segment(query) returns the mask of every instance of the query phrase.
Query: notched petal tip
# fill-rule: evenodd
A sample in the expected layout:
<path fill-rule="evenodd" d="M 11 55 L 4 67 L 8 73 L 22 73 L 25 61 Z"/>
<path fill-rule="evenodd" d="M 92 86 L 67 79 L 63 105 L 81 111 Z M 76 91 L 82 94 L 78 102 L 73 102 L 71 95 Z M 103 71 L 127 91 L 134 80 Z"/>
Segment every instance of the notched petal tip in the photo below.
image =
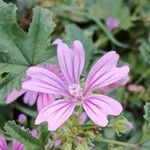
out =
<path fill-rule="evenodd" d="M 128 65 L 123 65 L 125 66 L 122 66 L 127 74 L 129 73 L 130 69 Z"/>
<path fill-rule="evenodd" d="M 81 41 L 77 40 L 76 39 L 73 43 L 73 48 L 83 48 L 83 45 Z"/>
<path fill-rule="evenodd" d="M 64 42 L 63 41 L 63 40 L 59 38 L 58 38 L 54 40 L 52 44 L 57 45 Z"/>
<path fill-rule="evenodd" d="M 108 119 L 104 122 L 106 123 L 100 124 L 101 127 L 106 127 L 107 126 L 109 122 Z"/>
<path fill-rule="evenodd" d="M 92 95 L 82 102 L 84 109 L 89 117 L 90 117 L 93 122 L 98 125 L 102 127 L 105 127 L 108 123 L 107 115 L 108 117 L 108 115 L 117 116 L 121 114 L 119 113 L 121 113 L 123 109 L 120 103 L 117 101 L 109 97 L 104 95 L 94 94 Z"/>
<path fill-rule="evenodd" d="M 23 89 L 27 89 L 28 90 L 29 85 L 30 87 L 30 81 L 27 81 L 22 83 L 22 87 Z"/>
<path fill-rule="evenodd" d="M 43 121 L 37 117 L 38 118 L 36 118 L 34 123 L 36 124 L 34 125 L 38 125 L 42 123 Z"/>
<path fill-rule="evenodd" d="M 15 100 L 26 92 L 26 91 L 22 89 L 18 91 L 17 90 L 13 90 L 6 98 L 6 104 L 9 104 L 15 101 Z"/>
<path fill-rule="evenodd" d="M 33 74 L 44 72 L 46 72 L 44 71 L 48 72 L 50 71 L 46 69 L 39 66 L 31 66 L 33 67 L 29 67 L 26 72 L 27 75 L 31 77 L 32 77 Z"/>
<path fill-rule="evenodd" d="M 123 110 L 123 109 L 122 105 L 118 102 L 117 110 L 113 115 L 113 116 L 117 116 L 121 114 Z"/>
<path fill-rule="evenodd" d="M 109 55 L 111 54 L 112 55 L 118 55 L 116 56 L 120 55 L 114 50 L 111 50 L 109 51 L 102 56 Z"/>

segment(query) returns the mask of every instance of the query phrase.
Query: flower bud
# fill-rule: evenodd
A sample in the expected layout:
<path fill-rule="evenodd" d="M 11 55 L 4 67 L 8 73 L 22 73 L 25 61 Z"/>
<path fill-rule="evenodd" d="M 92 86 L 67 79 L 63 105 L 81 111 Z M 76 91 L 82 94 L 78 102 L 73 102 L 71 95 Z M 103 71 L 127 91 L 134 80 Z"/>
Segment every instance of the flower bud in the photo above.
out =
<path fill-rule="evenodd" d="M 138 93 L 139 92 L 143 92 L 145 90 L 143 86 L 139 85 L 130 84 L 128 87 L 128 90 L 132 92 Z"/>
<path fill-rule="evenodd" d="M 20 124 L 24 124 L 27 120 L 27 116 L 24 114 L 20 114 L 18 117 L 18 121 Z"/>
<path fill-rule="evenodd" d="M 133 129 L 134 127 L 132 123 L 128 121 L 125 117 L 121 116 L 122 117 L 119 117 L 116 121 L 113 126 L 116 131 L 118 134 L 121 133 L 127 133 Z"/>
<path fill-rule="evenodd" d="M 108 17 L 106 21 L 106 25 L 109 30 L 112 30 L 118 27 L 119 23 L 119 22 L 116 18 L 112 17 Z"/>
<path fill-rule="evenodd" d="M 38 135 L 38 131 L 35 129 L 34 128 L 31 132 L 31 133 L 33 137 L 37 137 Z"/>

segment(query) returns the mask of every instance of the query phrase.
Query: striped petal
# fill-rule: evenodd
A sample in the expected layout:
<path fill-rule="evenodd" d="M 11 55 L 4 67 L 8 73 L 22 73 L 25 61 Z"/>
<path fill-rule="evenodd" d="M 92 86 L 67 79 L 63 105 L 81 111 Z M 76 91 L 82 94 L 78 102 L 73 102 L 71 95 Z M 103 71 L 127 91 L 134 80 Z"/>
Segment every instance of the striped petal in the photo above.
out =
<path fill-rule="evenodd" d="M 10 103 L 16 101 L 14 100 L 18 100 L 16 99 L 25 93 L 27 91 L 22 89 L 18 91 L 17 90 L 13 90 L 10 94 L 11 95 L 8 95 L 6 99 L 6 103 Z"/>
<path fill-rule="evenodd" d="M 129 78 L 128 74 L 125 74 L 127 75 L 123 78 L 122 78 L 114 83 L 111 84 L 103 87 L 101 87 L 100 91 L 101 93 L 106 95 L 107 94 L 111 92 L 115 89 L 120 86 L 122 86 L 126 84 L 128 82 Z"/>
<path fill-rule="evenodd" d="M 53 102 L 55 101 L 55 96 L 53 95 L 43 93 L 39 93 L 39 95 L 37 101 L 37 107 L 38 111 L 39 111 L 43 110 L 41 109 L 47 106 Z"/>
<path fill-rule="evenodd" d="M 58 43 L 57 51 L 58 59 L 61 70 L 62 71 L 65 78 L 68 83 L 69 84 L 70 84 L 74 83 L 79 84 L 80 76 L 82 72 L 84 66 L 85 56 L 83 47 L 81 42 L 77 40 L 78 41 L 74 41 L 73 46 L 73 48 L 69 48 L 68 45 L 62 42 Z"/>
<path fill-rule="evenodd" d="M 82 102 L 84 108 L 87 114 L 91 119 L 93 122 L 100 126 L 105 127 L 108 123 L 107 116 L 110 115 L 116 116 L 120 114 L 122 111 L 122 107 L 120 103 L 113 99 L 107 96 L 103 95 L 93 95 L 89 97 Z"/>
<path fill-rule="evenodd" d="M 38 96 L 38 92 L 28 91 L 27 91 L 24 96 L 23 99 L 24 103 L 30 105 L 31 107 L 34 103 L 35 104 L 36 101 Z"/>
<path fill-rule="evenodd" d="M 0 135 L 0 150 L 8 150 L 8 149 L 6 141 L 4 137 Z"/>
<path fill-rule="evenodd" d="M 94 89 L 98 89 L 96 88 L 103 90 L 103 86 L 104 87 L 114 84 L 118 84 L 115 87 L 119 86 L 120 82 L 117 82 L 124 79 L 128 79 L 128 77 L 129 67 L 125 65 L 121 67 L 116 67 L 117 62 L 119 58 L 119 55 L 115 53 L 117 52 L 111 51 L 103 56 L 102 58 L 98 60 L 91 70 L 87 78 L 84 93 L 86 94 L 88 92 L 92 91 Z"/>
<path fill-rule="evenodd" d="M 43 108 L 39 113 L 35 121 L 36 126 L 37 125 L 43 122 L 48 122 L 48 128 L 50 131 L 54 131 L 62 125 L 72 114 L 74 110 L 76 103 L 74 101 L 68 100 L 57 100 L 51 104 L 50 105 Z"/>
<path fill-rule="evenodd" d="M 56 94 L 65 95 L 63 96 L 68 95 L 68 90 L 67 92 L 66 86 L 62 80 L 60 78 L 50 71 L 46 69 L 39 67 L 30 67 L 27 71 L 27 75 L 31 77 L 31 80 L 27 81 L 22 84 L 22 88 L 25 89 L 37 92 L 45 93 L 50 94 Z"/>

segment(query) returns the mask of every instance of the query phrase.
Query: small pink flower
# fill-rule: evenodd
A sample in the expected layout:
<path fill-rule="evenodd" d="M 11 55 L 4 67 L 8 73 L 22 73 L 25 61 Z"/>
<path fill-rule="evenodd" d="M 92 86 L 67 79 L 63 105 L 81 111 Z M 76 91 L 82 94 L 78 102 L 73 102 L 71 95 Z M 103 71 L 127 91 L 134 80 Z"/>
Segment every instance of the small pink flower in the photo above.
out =
<path fill-rule="evenodd" d="M 20 114 L 18 117 L 18 122 L 22 124 L 24 124 L 27 120 L 27 116 L 24 114 Z"/>
<path fill-rule="evenodd" d="M 12 145 L 12 150 L 26 150 L 23 144 L 22 144 L 18 141 L 14 139 Z M 6 142 L 5 138 L 2 136 L 0 136 L 0 150 L 8 150 L 9 149 Z"/>
<path fill-rule="evenodd" d="M 35 124 L 39 124 L 46 121 L 48 122 L 48 130 L 53 131 L 60 127 L 72 114 L 76 105 L 82 105 L 86 113 L 91 119 L 95 123 L 100 126 L 105 127 L 108 123 L 107 115 L 111 115 L 116 116 L 122 112 L 122 108 L 121 104 L 117 101 L 105 95 L 101 94 L 95 94 L 94 91 L 99 88 L 102 92 L 107 89 L 111 91 L 110 86 L 114 89 L 119 86 L 124 85 L 128 80 L 128 76 L 129 68 L 128 66 L 116 67 L 119 57 L 119 56 L 114 50 L 106 54 L 100 59 L 96 63 L 92 68 L 87 77 L 85 84 L 80 83 L 80 76 L 82 72 L 84 65 L 85 59 L 85 55 L 83 47 L 81 42 L 77 40 L 78 41 L 74 41 L 72 48 L 69 48 L 66 44 L 62 42 L 58 42 L 57 51 L 58 61 L 62 72 L 67 82 L 66 85 L 57 75 L 50 71 L 40 67 L 30 67 L 27 71 L 27 75 L 31 77 L 31 80 L 23 83 L 23 88 L 28 90 L 32 90 L 36 92 L 40 92 L 48 94 L 59 94 L 63 96 L 61 99 L 55 101 L 41 110 L 38 115 L 35 121 Z"/>
<path fill-rule="evenodd" d="M 145 90 L 143 86 L 139 85 L 130 84 L 128 87 L 128 90 L 132 92 L 138 93 L 139 92 L 143 92 Z"/>
<path fill-rule="evenodd" d="M 106 21 L 106 25 L 109 30 L 112 30 L 118 27 L 119 23 L 119 22 L 116 18 L 112 17 L 108 17 Z"/>
<path fill-rule="evenodd" d="M 24 94 L 23 100 L 25 104 L 27 104 L 31 106 L 37 102 L 37 108 L 39 112 L 41 109 L 49 104 L 50 104 L 54 101 L 57 96 L 57 94 L 53 95 L 55 94 L 46 94 L 42 92 L 36 92 L 31 90 L 33 89 L 29 90 L 22 89 L 18 91 L 14 90 L 11 93 L 7 98 L 6 101 L 6 103 L 10 103 L 13 102 L 19 97 Z M 58 75 L 63 81 L 64 79 L 64 78 L 58 66 L 56 65 L 52 65 L 52 64 L 50 65 L 40 65 L 38 66 L 43 67 Z M 28 77 L 26 77 L 23 82 L 24 83 L 25 81 L 31 79 Z"/>
<path fill-rule="evenodd" d="M 54 146 L 55 148 L 59 147 L 62 142 L 62 140 L 58 138 L 54 140 Z"/>
<path fill-rule="evenodd" d="M 32 136 L 34 137 L 38 137 L 38 131 L 35 129 L 34 128 L 31 132 Z"/>

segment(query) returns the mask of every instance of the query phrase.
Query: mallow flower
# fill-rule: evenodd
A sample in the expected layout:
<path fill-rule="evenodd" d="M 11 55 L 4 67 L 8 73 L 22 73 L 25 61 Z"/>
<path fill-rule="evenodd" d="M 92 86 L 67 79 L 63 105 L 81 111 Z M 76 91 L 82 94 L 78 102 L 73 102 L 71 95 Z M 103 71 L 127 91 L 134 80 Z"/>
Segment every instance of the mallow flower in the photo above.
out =
<path fill-rule="evenodd" d="M 106 19 L 106 25 L 109 30 L 112 30 L 118 27 L 119 23 L 118 19 L 110 16 Z"/>
<path fill-rule="evenodd" d="M 12 150 L 26 150 L 23 144 L 22 144 L 18 141 L 14 139 L 12 143 Z M 2 136 L 0 136 L 0 150 L 8 150 L 9 149 L 6 142 L 5 138 Z"/>
<path fill-rule="evenodd" d="M 57 99 L 57 95 L 50 94 L 37 92 L 36 91 L 26 90 L 22 88 L 21 90 L 17 91 L 18 90 L 13 90 L 10 94 L 6 99 L 6 103 L 10 103 L 15 101 L 19 97 L 24 94 L 23 100 L 25 104 L 28 104 L 30 106 L 35 105 L 33 104 L 37 103 L 37 108 L 39 112 L 43 107 L 44 107 L 51 103 L 55 100 L 56 97 Z M 63 80 L 63 77 L 59 67 L 57 65 L 53 64 L 48 64 L 50 65 L 39 65 L 39 66 L 47 69 L 56 74 Z M 30 79 L 30 77 L 26 76 L 23 80 L 23 82 L 22 83 Z"/>
<path fill-rule="evenodd" d="M 61 78 L 51 71 L 40 67 L 30 67 L 27 71 L 27 75 L 31 77 L 31 79 L 23 83 L 22 85 L 24 89 L 49 94 L 59 94 L 63 97 L 57 100 L 43 108 L 39 113 L 35 121 L 36 126 L 37 125 L 43 122 L 48 122 L 48 128 L 50 131 L 54 131 L 58 128 L 72 115 L 76 105 L 82 105 L 85 111 L 91 120 L 96 124 L 104 128 L 108 123 L 107 115 L 111 115 L 116 116 L 120 114 L 123 109 L 120 103 L 116 100 L 103 94 L 103 93 L 111 91 L 117 87 L 124 84 L 128 81 L 128 77 L 129 67 L 126 65 L 119 67 L 116 66 L 119 58 L 119 56 L 115 51 L 111 51 L 107 53 L 101 58 L 97 61 L 90 71 L 85 82 L 86 83 L 80 83 L 80 76 L 83 70 L 84 65 L 85 61 L 85 55 L 83 46 L 80 41 L 77 40 L 73 42 L 71 49 L 68 45 L 61 41 L 57 43 L 57 55 L 60 68 L 66 80 L 66 85 L 61 79 Z M 99 93 L 94 93 L 98 88 Z"/>

